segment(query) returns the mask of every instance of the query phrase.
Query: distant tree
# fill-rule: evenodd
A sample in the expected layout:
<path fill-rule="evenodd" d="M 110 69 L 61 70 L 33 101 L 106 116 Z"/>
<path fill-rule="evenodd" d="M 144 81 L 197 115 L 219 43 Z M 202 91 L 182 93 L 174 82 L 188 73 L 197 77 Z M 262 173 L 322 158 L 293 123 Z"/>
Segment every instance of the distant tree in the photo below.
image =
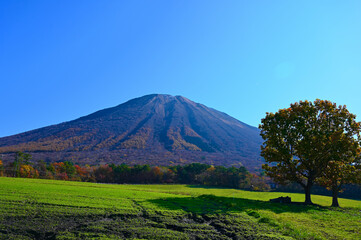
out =
<path fill-rule="evenodd" d="M 56 179 L 65 180 L 79 180 L 76 175 L 75 177 L 76 171 L 76 169 L 73 163 L 68 161 L 64 161 L 66 162 L 59 162 L 50 164 L 49 168 L 48 166 L 48 171 L 51 172 Z"/>
<path fill-rule="evenodd" d="M 130 176 L 131 168 L 127 165 L 123 163 L 124 164 L 118 165 L 113 164 L 109 165 L 112 168 L 114 176 L 114 181 L 117 183 L 127 183 L 128 180 L 129 182 Z"/>
<path fill-rule="evenodd" d="M 114 181 L 113 169 L 110 166 L 106 165 L 102 165 L 94 169 L 94 175 L 97 182 L 108 183 L 113 183 Z"/>
<path fill-rule="evenodd" d="M 49 179 L 53 179 L 56 174 L 56 170 L 54 164 L 55 163 L 52 163 L 48 165 L 47 168 L 47 176 Z"/>
<path fill-rule="evenodd" d="M 42 178 L 47 178 L 47 164 L 44 160 L 41 160 L 37 161 L 34 167 L 38 172 L 39 173 L 39 177 Z"/>
<path fill-rule="evenodd" d="M 207 170 L 207 169 L 211 167 L 211 166 L 207 164 L 197 163 L 193 163 L 182 166 L 177 166 L 178 180 L 181 183 L 190 184 L 201 183 L 196 180 L 196 176 Z"/>
<path fill-rule="evenodd" d="M 311 197 L 311 189 L 317 179 L 321 177 L 325 172 L 327 168 L 335 168 L 339 164 L 333 165 L 329 163 L 332 161 L 341 161 L 342 156 L 354 156 L 358 145 L 360 141 L 360 123 L 356 122 L 355 115 L 351 114 L 345 106 L 338 106 L 334 103 L 317 99 L 313 102 L 305 101 L 296 102 L 286 109 L 281 109 L 275 113 L 267 113 L 259 127 L 261 130 L 261 136 L 265 140 L 261 149 L 261 154 L 269 164 L 264 164 L 263 167 L 268 175 L 278 183 L 283 184 L 290 182 L 296 182 L 304 188 L 305 194 L 305 204 L 312 204 Z M 342 140 L 342 145 L 337 142 Z"/>
<path fill-rule="evenodd" d="M 196 179 L 198 183 L 205 185 L 216 186 L 228 187 L 233 188 L 243 188 L 244 186 L 244 182 L 247 178 L 248 172 L 245 167 L 240 167 L 238 168 L 234 167 L 226 168 L 222 166 L 210 166 L 209 168 L 197 175 L 196 174 Z"/>
<path fill-rule="evenodd" d="M 64 164 L 64 170 L 68 176 L 68 177 L 72 179 L 76 173 L 76 169 L 73 163 L 69 161 L 65 161 Z"/>
<path fill-rule="evenodd" d="M 80 181 L 89 182 L 93 182 L 95 181 L 95 177 L 93 175 L 93 168 L 88 165 L 86 165 L 82 167 L 78 165 L 73 166 L 76 168 L 76 174 Z"/>
<path fill-rule="evenodd" d="M 172 170 L 167 167 L 162 167 L 163 173 L 164 171 L 163 178 L 163 183 L 175 183 L 176 175 Z"/>
<path fill-rule="evenodd" d="M 19 151 L 15 153 L 15 159 L 13 164 L 14 170 L 14 177 L 20 177 L 20 171 L 21 165 L 26 164 L 24 165 L 29 165 L 29 161 L 31 160 L 32 156 L 30 154 L 21 152 L 22 151 Z"/>
<path fill-rule="evenodd" d="M 131 174 L 130 182 L 133 183 L 150 183 L 151 173 L 151 168 L 150 166 L 146 164 L 147 165 L 134 165 L 131 169 L 130 176 Z"/>
<path fill-rule="evenodd" d="M 156 166 L 155 166 L 153 167 L 152 167 L 150 171 L 151 173 L 152 184 L 153 183 L 161 183 L 163 178 L 164 172 L 160 167 Z"/>
<path fill-rule="evenodd" d="M 28 164 L 25 164 L 20 166 L 20 177 L 25 178 L 38 178 L 39 176 L 39 174 L 37 170 L 32 167 L 32 166 Z"/>
<path fill-rule="evenodd" d="M 2 160 L 0 158 L 0 176 L 4 176 L 4 169 Z"/>
<path fill-rule="evenodd" d="M 254 191 L 268 191 L 270 190 L 270 186 L 269 185 L 266 181 L 264 176 L 260 176 L 253 173 L 248 173 L 246 179 L 244 179 L 241 183 L 240 188 L 246 189 Z"/>

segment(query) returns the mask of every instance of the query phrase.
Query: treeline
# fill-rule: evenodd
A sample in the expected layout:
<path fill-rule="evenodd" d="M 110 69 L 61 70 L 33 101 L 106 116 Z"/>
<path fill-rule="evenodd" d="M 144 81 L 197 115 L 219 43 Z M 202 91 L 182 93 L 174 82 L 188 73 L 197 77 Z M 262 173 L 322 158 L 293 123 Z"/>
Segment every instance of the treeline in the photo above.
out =
<path fill-rule="evenodd" d="M 31 154 L 17 152 L 14 161 L 5 165 L 0 161 L 0 176 L 30 178 L 34 178 L 64 180 L 105 183 L 150 184 L 160 184 L 164 183 L 185 184 L 195 184 L 253 190 L 269 190 L 270 188 L 263 176 L 249 173 L 245 167 L 232 167 L 214 166 L 206 164 L 194 163 L 185 165 L 167 166 L 160 166 L 138 165 L 130 166 L 125 164 L 117 165 L 113 164 L 96 166 L 80 166 L 68 161 L 52 163 L 47 163 L 43 161 L 31 162 Z"/>
<path fill-rule="evenodd" d="M 272 183 L 269 178 L 248 172 L 246 168 L 242 167 L 237 168 L 233 167 L 214 166 L 200 163 L 194 163 L 185 165 L 167 166 L 160 166 L 138 165 L 131 166 L 124 164 L 118 165 L 112 164 L 108 165 L 88 166 L 90 165 L 80 166 L 68 161 L 51 163 L 40 161 L 35 162 L 31 161 L 31 155 L 26 153 L 19 152 L 15 154 L 14 161 L 4 164 L 0 159 L 0 176 L 12 177 L 33 178 L 76 181 L 106 183 L 133 184 L 194 184 L 242 189 L 260 191 L 302 192 L 302 189 L 296 184 L 289 184 L 284 186 Z M 357 185 L 346 185 L 340 197 L 352 198 L 361 200 L 361 186 Z M 313 190 L 313 194 L 330 195 L 331 192 L 320 186 L 316 186 Z"/>

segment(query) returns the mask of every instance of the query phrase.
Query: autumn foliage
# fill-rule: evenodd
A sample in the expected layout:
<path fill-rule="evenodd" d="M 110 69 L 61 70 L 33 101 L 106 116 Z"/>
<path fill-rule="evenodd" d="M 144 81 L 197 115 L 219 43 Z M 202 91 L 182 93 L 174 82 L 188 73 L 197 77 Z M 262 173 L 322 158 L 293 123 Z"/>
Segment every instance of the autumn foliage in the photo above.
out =
<path fill-rule="evenodd" d="M 261 135 L 264 140 L 264 144 L 261 148 L 261 154 L 267 162 L 263 167 L 268 175 L 275 181 L 281 184 L 292 182 L 300 184 L 305 189 L 305 203 L 311 204 L 311 187 L 318 183 L 333 191 L 334 200 L 332 206 L 338 206 L 337 197 L 337 193 L 341 191 L 342 187 L 345 183 L 352 183 L 356 182 L 357 174 L 354 174 L 360 165 L 359 161 L 360 155 L 360 123 L 356 121 L 356 116 L 350 113 L 345 106 L 338 106 L 334 103 L 317 99 L 313 102 L 307 101 L 302 101 L 291 104 L 290 108 L 282 109 L 275 113 L 267 113 L 259 127 L 261 130 Z"/>
<path fill-rule="evenodd" d="M 38 170 L 34 169 L 31 165 L 27 164 L 25 165 L 21 165 L 20 168 L 20 177 L 27 178 L 38 178 L 39 176 Z"/>
<path fill-rule="evenodd" d="M 106 183 L 129 183 L 133 184 L 168 183 L 197 184 L 235 188 L 240 188 L 254 190 L 265 190 L 269 189 L 263 178 L 255 174 L 251 174 L 243 167 L 232 167 L 228 168 L 221 166 L 214 166 L 206 164 L 194 163 L 185 165 L 167 166 L 134 165 L 130 166 L 125 164 L 115 165 L 116 164 L 91 166 L 87 165 L 81 166 L 68 161 L 60 162 L 47 163 L 43 161 L 30 162 L 31 156 L 18 151 L 14 161 L 7 164 L 2 172 L 2 162 L 0 162 L 0 172 L 9 177 L 38 178 L 70 181 L 80 181 Z"/>

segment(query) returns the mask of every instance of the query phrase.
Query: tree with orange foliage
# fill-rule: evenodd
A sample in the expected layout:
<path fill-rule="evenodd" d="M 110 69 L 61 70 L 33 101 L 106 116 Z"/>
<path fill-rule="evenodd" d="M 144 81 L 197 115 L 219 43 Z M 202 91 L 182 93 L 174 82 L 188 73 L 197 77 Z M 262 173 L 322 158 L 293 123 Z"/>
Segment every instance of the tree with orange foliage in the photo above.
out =
<path fill-rule="evenodd" d="M 20 177 L 27 178 L 38 178 L 39 176 L 39 174 L 37 170 L 35 169 L 30 165 L 26 164 L 27 165 L 21 165 L 20 168 Z"/>
<path fill-rule="evenodd" d="M 160 183 L 162 181 L 163 175 L 164 174 L 161 168 L 157 166 L 153 167 L 152 167 L 150 171 L 151 171 L 151 177 L 153 181 L 153 182 Z"/>
<path fill-rule="evenodd" d="M 65 180 L 77 180 L 75 175 L 76 173 L 76 169 L 74 166 L 71 162 L 66 161 L 64 162 L 52 163 L 49 168 L 50 171 L 53 172 L 54 175 L 56 179 Z"/>
<path fill-rule="evenodd" d="M 76 174 L 80 179 L 82 181 L 88 181 L 93 182 L 95 181 L 95 177 L 93 175 L 93 168 L 92 168 L 88 165 L 87 165 L 83 167 L 79 166 L 80 165 L 76 165 L 74 166 L 76 170 Z"/>

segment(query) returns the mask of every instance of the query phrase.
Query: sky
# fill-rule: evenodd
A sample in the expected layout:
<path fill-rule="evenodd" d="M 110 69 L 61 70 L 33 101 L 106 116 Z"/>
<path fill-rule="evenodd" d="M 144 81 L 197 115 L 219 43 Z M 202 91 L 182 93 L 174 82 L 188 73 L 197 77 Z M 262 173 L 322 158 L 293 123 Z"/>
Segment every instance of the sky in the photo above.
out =
<path fill-rule="evenodd" d="M 361 120 L 361 1 L 332 1 L 246 0 L 225 1 L 203 0 L 139 0 L 129 1 L 107 0 L 71 0 L 37 1 L 2 0 L 0 6 L 0 137 L 11 135 L 30 130 L 75 119 L 101 109 L 115 106 L 133 98 L 154 93 L 180 95 L 228 114 L 252 126 L 258 126 L 266 112 L 275 112 L 301 100 L 327 99 L 340 105 L 344 105 Z"/>

